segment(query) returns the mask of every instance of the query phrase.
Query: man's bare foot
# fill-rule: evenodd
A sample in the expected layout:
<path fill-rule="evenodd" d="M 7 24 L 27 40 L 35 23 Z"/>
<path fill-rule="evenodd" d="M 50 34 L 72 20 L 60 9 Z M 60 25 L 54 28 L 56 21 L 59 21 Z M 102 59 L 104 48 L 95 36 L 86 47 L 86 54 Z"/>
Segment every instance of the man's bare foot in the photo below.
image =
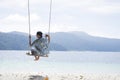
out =
<path fill-rule="evenodd" d="M 35 57 L 34 61 L 38 61 L 39 60 L 39 56 L 35 56 Z"/>
<path fill-rule="evenodd" d="M 46 56 L 47 57 L 48 57 L 47 53 Z"/>
<path fill-rule="evenodd" d="M 40 59 L 34 59 L 34 61 L 38 61 Z"/>
<path fill-rule="evenodd" d="M 28 55 L 31 55 L 31 53 L 29 52 L 25 53 Z"/>

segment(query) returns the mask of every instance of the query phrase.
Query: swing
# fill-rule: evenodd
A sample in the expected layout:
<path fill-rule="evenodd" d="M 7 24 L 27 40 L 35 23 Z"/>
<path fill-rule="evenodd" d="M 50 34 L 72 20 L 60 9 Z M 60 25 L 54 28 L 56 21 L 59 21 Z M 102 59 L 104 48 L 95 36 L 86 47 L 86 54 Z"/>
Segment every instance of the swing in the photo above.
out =
<path fill-rule="evenodd" d="M 29 0 L 28 1 L 28 18 L 29 30 L 29 47 L 31 47 L 31 31 L 30 18 L 30 13 Z M 49 15 L 49 20 L 48 31 L 48 35 L 50 35 L 50 31 L 51 23 L 51 16 L 52 4 L 52 0 L 50 0 L 50 4 Z M 42 53 L 46 54 L 48 52 L 49 53 L 48 49 L 49 47 L 49 42 L 48 40 L 48 44 L 47 48 L 41 48 L 45 51 Z M 28 52 L 29 53 L 25 53 L 30 56 L 35 56 L 33 55 Z M 40 57 L 47 57 L 44 55 L 40 55 Z M 46 47 L 46 44 L 44 42 L 43 45 L 44 46 Z M 41 49 L 41 51 L 42 51 L 42 50 Z"/>

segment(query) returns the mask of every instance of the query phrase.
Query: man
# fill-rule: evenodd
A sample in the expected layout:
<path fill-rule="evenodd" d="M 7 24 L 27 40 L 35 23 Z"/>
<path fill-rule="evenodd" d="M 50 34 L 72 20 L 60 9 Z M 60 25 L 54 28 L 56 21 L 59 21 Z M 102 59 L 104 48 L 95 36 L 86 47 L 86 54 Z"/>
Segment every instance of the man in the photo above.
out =
<path fill-rule="evenodd" d="M 43 35 L 43 33 L 40 31 L 39 30 L 36 34 L 37 39 L 33 41 L 32 45 L 30 40 L 31 51 L 31 56 L 32 55 L 36 58 L 34 59 L 35 61 L 39 60 L 40 56 L 48 57 L 49 49 L 48 50 L 48 45 L 50 41 L 50 36 L 46 34 L 44 38 Z M 29 55 L 30 53 L 26 53 Z"/>

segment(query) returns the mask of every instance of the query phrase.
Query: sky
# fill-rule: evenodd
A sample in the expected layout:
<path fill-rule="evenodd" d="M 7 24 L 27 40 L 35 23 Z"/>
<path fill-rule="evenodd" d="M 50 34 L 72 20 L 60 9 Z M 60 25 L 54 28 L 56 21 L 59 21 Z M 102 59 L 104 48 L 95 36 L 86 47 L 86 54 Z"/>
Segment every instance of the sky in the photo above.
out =
<path fill-rule="evenodd" d="M 82 31 L 94 36 L 106 37 L 111 38 L 116 38 L 120 39 L 120 0 L 52 0 L 52 8 L 51 23 L 50 32 L 61 32 L 78 31 Z M 28 0 L 0 0 L 0 31 L 2 32 L 6 32 L 17 31 L 29 33 L 28 18 Z M 30 9 L 31 23 L 30 21 L 31 27 L 31 34 L 35 34 L 37 31 L 41 31 L 44 33 L 48 32 L 49 16 L 49 12 L 50 0 L 29 0 L 30 4 Z"/>

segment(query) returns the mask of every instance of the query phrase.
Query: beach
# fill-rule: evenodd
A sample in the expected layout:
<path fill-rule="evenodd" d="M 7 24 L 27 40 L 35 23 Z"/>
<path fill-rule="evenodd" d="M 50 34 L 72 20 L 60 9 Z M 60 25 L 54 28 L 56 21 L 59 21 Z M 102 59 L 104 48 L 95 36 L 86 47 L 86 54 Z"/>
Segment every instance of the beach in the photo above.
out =
<path fill-rule="evenodd" d="M 120 57 L 119 52 L 80 52 L 51 52 L 50 56 L 47 58 L 41 58 L 39 61 L 35 62 L 32 56 L 27 56 L 25 53 L 28 51 L 0 51 L 0 73 L 0 80 L 120 80 Z"/>
<path fill-rule="evenodd" d="M 64 74 L 59 73 L 45 74 L 47 75 L 40 73 L 2 73 L 4 74 L 0 74 L 0 80 L 120 80 L 120 74 L 90 74 L 86 73 L 78 74 L 71 73 L 67 74 L 63 73 Z M 48 78 L 49 79 L 46 79 L 46 75 Z"/>

